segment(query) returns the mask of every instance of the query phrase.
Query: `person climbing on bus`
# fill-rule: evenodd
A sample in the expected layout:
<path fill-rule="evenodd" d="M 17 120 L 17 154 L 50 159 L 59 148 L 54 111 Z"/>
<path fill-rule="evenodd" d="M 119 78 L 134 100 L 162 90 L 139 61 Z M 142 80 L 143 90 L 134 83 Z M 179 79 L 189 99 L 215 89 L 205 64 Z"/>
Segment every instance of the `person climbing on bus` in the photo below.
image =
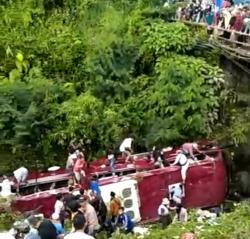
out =
<path fill-rule="evenodd" d="M 13 172 L 15 180 L 16 180 L 17 184 L 16 190 L 17 194 L 19 194 L 20 184 L 24 184 L 27 183 L 28 173 L 28 169 L 22 166 L 22 167 L 19 168 Z"/>
<path fill-rule="evenodd" d="M 160 158 L 160 150 L 155 146 L 153 146 L 152 153 L 152 158 L 155 164 L 157 162 L 158 158 L 159 156 Z"/>
<path fill-rule="evenodd" d="M 183 183 L 183 185 L 185 184 L 187 171 L 191 162 L 197 161 L 197 159 L 194 155 L 193 152 L 195 151 L 200 153 L 199 149 L 198 148 L 198 144 L 196 143 L 185 143 L 184 145 L 183 143 L 181 150 L 179 150 L 178 149 L 176 158 L 174 162 L 171 166 L 177 165 L 181 166 L 181 175 Z"/>
<path fill-rule="evenodd" d="M 181 174 L 183 185 L 185 184 L 186 179 L 186 175 L 190 162 L 190 161 L 182 151 L 178 151 L 177 154 L 176 158 L 173 164 L 170 165 L 173 166 L 177 165 L 181 166 Z"/>
<path fill-rule="evenodd" d="M 181 147 L 181 148 L 183 152 L 186 156 L 188 158 L 190 158 L 196 161 L 197 160 L 195 156 L 194 157 L 194 152 L 199 153 L 201 153 L 198 147 L 198 144 L 196 143 L 184 143 Z"/>
<path fill-rule="evenodd" d="M 122 154 L 123 158 L 125 158 L 125 162 L 128 163 L 130 159 L 130 157 L 132 153 L 132 148 L 133 138 L 125 138 L 121 144 L 119 148 L 119 149 Z"/>
<path fill-rule="evenodd" d="M 152 150 L 152 160 L 154 163 L 155 167 L 163 168 L 168 166 L 170 165 L 168 161 L 166 159 L 165 161 L 164 153 L 164 149 L 158 149 L 155 145 Z"/>
<path fill-rule="evenodd" d="M 112 148 L 110 147 L 107 151 L 107 155 L 108 165 L 110 166 L 113 177 L 115 174 L 115 162 L 116 160 L 114 152 Z"/>

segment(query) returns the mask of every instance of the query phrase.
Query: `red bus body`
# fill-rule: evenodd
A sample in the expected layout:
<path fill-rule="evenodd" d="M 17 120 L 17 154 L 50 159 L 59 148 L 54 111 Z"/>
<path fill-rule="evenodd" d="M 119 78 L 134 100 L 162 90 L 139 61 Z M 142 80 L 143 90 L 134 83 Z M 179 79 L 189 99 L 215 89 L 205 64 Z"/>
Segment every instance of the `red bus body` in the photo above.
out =
<path fill-rule="evenodd" d="M 125 164 L 121 158 L 117 159 L 116 170 L 122 172 L 127 175 L 121 176 L 105 176 L 98 180 L 101 187 L 114 184 L 118 182 L 137 178 L 137 189 L 139 204 L 140 219 L 144 221 L 157 218 L 157 209 L 163 197 L 169 194 L 169 186 L 182 182 L 179 166 L 171 166 L 155 169 L 154 164 L 145 159 L 145 154 L 141 154 L 136 157 L 134 164 L 130 165 Z M 226 169 L 223 156 L 223 150 L 219 148 L 214 148 L 204 152 L 208 155 L 197 163 L 191 164 L 188 170 L 185 188 L 185 196 L 183 200 L 184 206 L 188 208 L 203 208 L 215 206 L 221 204 L 225 199 L 227 191 L 227 178 Z M 23 212 L 30 211 L 36 209 L 48 218 L 53 212 L 57 193 L 67 193 L 67 187 L 59 187 L 59 188 L 40 192 L 18 197 L 12 204 L 12 209 Z M 48 173 L 31 174 L 28 180 L 29 184 L 48 182 L 58 182 L 69 179 L 69 175 L 66 170 L 59 170 L 53 173 Z M 111 172 L 109 166 L 106 166 L 106 158 L 101 158 L 91 163 L 86 171 L 88 176 L 94 173 L 103 174 Z M 175 157 L 175 149 L 165 153 L 165 160 L 172 161 Z M 139 174 L 134 171 L 142 171 Z"/>

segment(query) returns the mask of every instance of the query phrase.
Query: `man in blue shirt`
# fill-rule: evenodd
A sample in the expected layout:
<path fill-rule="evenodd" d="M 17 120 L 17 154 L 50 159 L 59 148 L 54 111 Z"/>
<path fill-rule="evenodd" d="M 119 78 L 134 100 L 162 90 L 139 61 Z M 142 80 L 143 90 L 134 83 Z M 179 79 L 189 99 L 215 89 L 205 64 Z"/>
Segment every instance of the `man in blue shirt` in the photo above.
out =
<path fill-rule="evenodd" d="M 94 175 L 91 180 L 89 187 L 91 191 L 95 193 L 96 195 L 101 196 L 101 192 L 98 181 L 98 177 L 95 175 Z"/>
<path fill-rule="evenodd" d="M 124 233 L 133 233 L 134 224 L 129 216 L 129 215 L 124 212 L 124 207 L 120 207 L 119 212 L 118 219 L 117 217 L 117 222 L 116 224 L 120 227 L 122 227 L 120 228 L 126 232 Z"/>
<path fill-rule="evenodd" d="M 61 223 L 60 222 L 60 218 L 58 214 L 57 213 L 53 213 L 51 219 L 52 217 L 52 222 L 56 229 L 56 232 L 58 236 L 63 237 L 64 233 L 65 233 L 64 230 L 64 229 Z"/>

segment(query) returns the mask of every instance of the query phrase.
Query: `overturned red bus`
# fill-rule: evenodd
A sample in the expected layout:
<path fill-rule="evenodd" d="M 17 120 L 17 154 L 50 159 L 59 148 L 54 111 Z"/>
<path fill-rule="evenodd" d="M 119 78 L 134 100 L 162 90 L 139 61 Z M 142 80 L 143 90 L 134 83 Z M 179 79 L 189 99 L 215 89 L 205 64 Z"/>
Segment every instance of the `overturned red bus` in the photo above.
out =
<path fill-rule="evenodd" d="M 162 168 L 156 168 L 153 162 L 149 161 L 147 156 L 149 153 L 133 155 L 135 159 L 132 164 L 128 164 L 120 157 L 116 162 L 116 175 L 112 177 L 110 167 L 106 165 L 106 158 L 101 158 L 94 161 L 87 168 L 86 173 L 89 177 L 94 174 L 98 174 L 100 187 L 104 201 L 108 204 L 110 199 L 110 192 L 114 191 L 118 197 L 120 197 L 127 213 L 136 221 L 153 219 L 157 217 L 157 209 L 163 197 L 168 196 L 171 188 L 172 187 L 182 182 L 179 166 L 170 166 Z M 189 165 L 185 187 L 185 196 L 183 199 L 184 206 L 188 208 L 205 208 L 215 206 L 221 204 L 225 199 L 227 191 L 227 176 L 223 153 L 223 149 L 219 147 L 207 147 L 203 145 L 203 153 L 196 155 L 199 161 Z M 54 209 L 54 205 L 57 193 L 68 193 L 67 183 L 71 176 L 65 169 L 60 169 L 53 172 L 49 172 L 36 174 L 30 174 L 28 184 L 22 186 L 20 189 L 22 196 L 17 197 L 12 204 L 12 209 L 16 211 L 26 212 L 36 209 L 47 217 L 51 215 Z M 176 153 L 176 149 L 172 149 L 164 152 L 164 160 L 171 162 L 175 159 Z M 33 191 L 39 187 L 39 193 Z"/>

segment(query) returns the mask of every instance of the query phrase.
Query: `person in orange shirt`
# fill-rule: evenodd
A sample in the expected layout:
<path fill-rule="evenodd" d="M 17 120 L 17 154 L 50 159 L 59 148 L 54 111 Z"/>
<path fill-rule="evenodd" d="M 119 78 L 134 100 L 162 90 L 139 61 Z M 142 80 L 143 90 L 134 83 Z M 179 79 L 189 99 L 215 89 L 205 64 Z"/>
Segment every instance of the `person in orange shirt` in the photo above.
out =
<path fill-rule="evenodd" d="M 119 215 L 119 210 L 121 206 L 121 201 L 117 198 L 115 197 L 115 193 L 113 192 L 110 193 L 111 198 L 110 203 L 110 209 L 111 223 L 115 223 L 118 215 Z"/>
<path fill-rule="evenodd" d="M 85 159 L 83 153 L 78 153 L 77 155 L 77 159 L 73 167 L 73 170 L 75 179 L 75 183 L 80 183 L 82 175 L 84 178 L 85 174 L 85 170 L 84 172 L 85 164 Z"/>

